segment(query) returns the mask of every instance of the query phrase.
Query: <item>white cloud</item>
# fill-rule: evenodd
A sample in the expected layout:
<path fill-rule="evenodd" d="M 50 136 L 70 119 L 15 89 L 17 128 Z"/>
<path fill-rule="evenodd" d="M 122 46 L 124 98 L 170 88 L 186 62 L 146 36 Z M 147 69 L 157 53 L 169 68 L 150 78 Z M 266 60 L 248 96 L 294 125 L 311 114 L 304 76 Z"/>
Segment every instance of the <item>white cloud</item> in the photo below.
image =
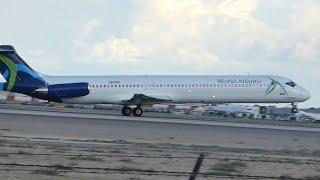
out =
<path fill-rule="evenodd" d="M 103 61 L 101 62 L 107 63 L 113 61 L 126 62 L 128 62 L 132 61 L 134 57 L 140 56 L 141 53 L 139 48 L 128 39 L 124 38 L 119 38 L 111 37 L 111 38 L 99 43 L 93 45 L 91 50 L 92 54 L 95 57 L 99 57 L 97 58 Z"/>
<path fill-rule="evenodd" d="M 295 49 L 295 54 L 294 54 L 297 59 L 303 62 L 310 62 L 319 63 L 320 61 L 320 37 L 311 37 L 313 38 L 306 40 L 308 41 L 302 41 L 297 43 Z"/>
<path fill-rule="evenodd" d="M 218 4 L 217 9 L 219 13 L 226 15 L 230 17 L 246 21 L 251 21 L 252 19 L 252 12 L 256 9 L 257 5 L 257 0 L 225 0 Z"/>
<path fill-rule="evenodd" d="M 291 16 L 291 20 L 290 22 L 292 27 L 295 27 L 291 29 L 289 29 L 289 31 L 300 35 L 301 36 L 308 37 L 319 36 L 320 27 L 320 23 L 319 19 L 320 15 L 320 4 L 310 1 L 305 1 L 307 2 L 303 4 L 298 8 L 296 8 L 296 9 Z"/>
<path fill-rule="evenodd" d="M 133 19 L 132 25 L 127 32 L 120 35 L 111 35 L 105 39 L 96 39 L 94 43 L 87 40 L 94 31 L 101 24 L 108 23 L 93 18 L 84 25 L 81 35 L 75 42 L 75 47 L 79 47 L 84 49 L 92 56 L 94 61 L 119 63 L 128 62 L 134 62 L 136 57 L 147 57 L 145 60 L 166 62 L 178 66 L 182 63 L 193 64 L 199 63 L 202 68 L 209 64 L 216 64 L 219 62 L 225 62 L 238 61 L 242 63 L 258 63 L 267 60 L 275 61 L 282 60 L 299 60 L 312 59 L 313 62 L 317 62 L 317 50 L 318 46 L 314 37 L 320 30 L 320 23 L 317 17 L 320 17 L 320 6 L 309 1 L 305 3 L 301 3 L 289 12 L 285 28 L 278 27 L 259 19 L 255 18 L 255 12 L 262 9 L 260 0 L 215 0 L 211 1 L 203 0 L 154 0 L 141 3 Z M 284 6 L 281 2 L 270 2 L 271 5 Z"/>
<path fill-rule="evenodd" d="M 266 60 L 277 61 L 284 58 L 291 61 L 292 57 L 303 60 L 307 58 L 315 62 L 317 58 L 310 57 L 317 57 L 317 41 L 314 37 L 320 30 L 320 23 L 317 17 L 320 17 L 320 6 L 310 2 L 300 4 L 290 12 L 286 28 L 279 28 L 255 18 L 255 12 L 264 7 L 259 7 L 259 0 L 216 0 L 212 1 L 202 0 L 155 0 L 143 2 L 135 14 L 134 21 L 130 30 L 126 33 L 122 35 L 111 36 L 105 39 L 92 43 L 85 41 L 80 41 L 82 45 L 86 47 L 95 60 L 101 62 L 131 62 L 135 60 L 133 57 L 152 57 L 152 62 L 159 61 L 179 67 L 180 63 L 191 64 L 197 64 L 206 69 L 208 64 L 214 64 L 227 65 L 227 62 L 255 63 L 259 63 Z M 97 20 L 93 19 L 84 25 L 83 34 L 84 37 L 90 36 L 91 32 L 101 23 Z M 258 50 L 260 54 L 256 54 Z"/>
<path fill-rule="evenodd" d="M 88 37 L 92 32 L 100 23 L 97 19 L 93 19 L 89 21 L 88 21 L 85 26 L 84 28 L 83 35 L 84 37 Z"/>
<path fill-rule="evenodd" d="M 301 62 L 320 63 L 320 38 L 319 34 L 320 30 L 320 23 L 319 19 L 320 15 L 320 6 L 314 3 L 308 2 L 301 6 L 301 8 L 296 9 L 295 13 L 291 17 L 291 27 L 288 33 L 287 38 L 294 38 L 298 39 L 294 42 L 293 51 L 293 56 L 296 60 Z"/>
<path fill-rule="evenodd" d="M 214 54 L 210 52 L 196 52 L 190 51 L 183 49 L 179 49 L 178 52 L 178 58 L 182 60 L 182 63 L 190 63 L 190 62 L 202 65 L 215 64 L 219 63 L 219 57 Z"/>
<path fill-rule="evenodd" d="M 73 42 L 74 49 L 75 48 L 88 48 L 87 38 L 89 37 L 94 30 L 96 28 L 100 25 L 100 21 L 95 18 L 90 20 L 83 26 L 82 31 L 79 37 L 76 38 Z"/>
<path fill-rule="evenodd" d="M 190 53 L 194 53 L 193 58 L 188 58 L 190 62 L 204 64 L 217 62 L 217 59 L 221 61 L 241 59 L 241 55 L 250 50 L 254 43 L 258 42 L 264 46 L 271 54 L 274 48 L 273 40 L 278 40 L 279 33 L 263 23 L 256 20 L 252 17 L 252 13 L 256 10 L 257 4 L 257 0 L 219 1 L 192 0 L 184 1 L 160 0 L 146 1 L 136 14 L 135 21 L 132 26 L 126 34 L 121 36 L 111 36 L 106 39 L 92 43 L 87 42 L 84 37 L 75 41 L 75 47 L 85 47 L 99 62 L 117 62 L 132 61 L 131 57 L 135 56 L 152 57 L 153 60 L 170 61 L 175 60 L 177 66 L 181 62 L 186 62 L 186 57 L 182 55 L 181 49 Z M 94 19 L 85 24 L 82 35 L 86 37 L 101 23 Z M 205 61 L 194 57 L 210 59 L 209 56 L 216 60 Z M 234 56 L 225 58 L 222 56 L 230 56 Z"/>

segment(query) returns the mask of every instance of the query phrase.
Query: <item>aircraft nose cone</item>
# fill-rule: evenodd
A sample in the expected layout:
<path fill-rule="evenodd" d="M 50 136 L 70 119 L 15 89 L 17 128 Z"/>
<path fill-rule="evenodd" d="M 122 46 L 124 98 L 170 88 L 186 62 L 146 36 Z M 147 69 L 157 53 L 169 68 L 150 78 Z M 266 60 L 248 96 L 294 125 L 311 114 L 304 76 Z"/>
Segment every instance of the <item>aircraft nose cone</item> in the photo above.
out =
<path fill-rule="evenodd" d="M 308 101 L 311 97 L 311 93 L 308 91 L 307 90 L 306 98 Z"/>
<path fill-rule="evenodd" d="M 311 95 L 309 91 L 305 89 L 303 89 L 302 95 L 302 99 L 305 101 L 310 99 L 311 97 Z"/>

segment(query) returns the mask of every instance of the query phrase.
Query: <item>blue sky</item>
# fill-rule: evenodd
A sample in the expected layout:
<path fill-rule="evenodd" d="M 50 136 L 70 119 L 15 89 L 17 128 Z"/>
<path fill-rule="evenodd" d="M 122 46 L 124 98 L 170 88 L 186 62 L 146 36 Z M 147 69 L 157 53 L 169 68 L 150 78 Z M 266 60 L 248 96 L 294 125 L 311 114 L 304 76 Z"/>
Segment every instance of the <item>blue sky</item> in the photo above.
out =
<path fill-rule="evenodd" d="M 97 0 L 92 1 L 86 0 L 30 0 L 26 1 L 14 0 L 6 1 L 0 0 L 2 7 L 0 14 L 0 44 L 13 44 L 21 55 L 27 60 L 29 64 L 40 72 L 52 75 L 96 75 L 129 74 L 197 74 L 221 75 L 228 74 L 270 74 L 286 76 L 294 80 L 311 91 L 312 99 L 301 106 L 320 106 L 319 70 L 320 64 L 320 1 L 276 0 L 223 0 L 123 0 L 119 1 Z"/>

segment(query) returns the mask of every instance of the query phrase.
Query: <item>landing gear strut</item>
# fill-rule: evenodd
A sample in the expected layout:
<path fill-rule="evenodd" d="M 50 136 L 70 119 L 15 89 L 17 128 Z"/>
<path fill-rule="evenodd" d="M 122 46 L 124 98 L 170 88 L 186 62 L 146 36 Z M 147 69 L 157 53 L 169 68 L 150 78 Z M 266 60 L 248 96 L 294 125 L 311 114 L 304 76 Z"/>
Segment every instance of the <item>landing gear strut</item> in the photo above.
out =
<path fill-rule="evenodd" d="M 298 113 L 299 111 L 298 107 L 296 103 L 292 103 L 291 106 L 292 104 L 292 108 L 291 113 Z"/>
<path fill-rule="evenodd" d="M 143 112 L 143 108 L 142 110 L 141 105 L 136 106 L 138 107 L 133 108 L 133 109 L 127 106 L 125 106 L 121 109 L 123 110 L 121 111 L 123 116 L 130 116 L 132 114 L 135 116 L 139 117 L 142 116 Z"/>

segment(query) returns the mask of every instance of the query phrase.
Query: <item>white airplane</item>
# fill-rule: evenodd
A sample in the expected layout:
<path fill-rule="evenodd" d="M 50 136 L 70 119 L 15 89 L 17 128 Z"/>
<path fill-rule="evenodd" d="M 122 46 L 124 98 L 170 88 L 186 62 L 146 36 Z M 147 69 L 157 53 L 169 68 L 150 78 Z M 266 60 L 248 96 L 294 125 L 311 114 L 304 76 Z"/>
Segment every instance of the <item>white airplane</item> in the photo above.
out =
<path fill-rule="evenodd" d="M 16 52 L 13 46 L 7 45 L 0 45 L 0 70 L 3 77 L 2 83 L 0 83 L 0 90 L 25 94 L 37 98 L 55 102 L 87 104 L 118 104 L 123 105 L 122 115 L 129 116 L 132 114 L 140 117 L 143 113 L 141 106 L 145 104 L 149 104 L 166 102 L 175 103 L 292 103 L 292 111 L 297 112 L 297 107 L 296 103 L 305 101 L 310 98 L 310 93 L 305 89 L 289 79 L 284 77 L 276 76 L 46 76 L 38 73 L 25 63 L 25 62 Z M 133 109 L 129 106 L 135 106 Z"/>

